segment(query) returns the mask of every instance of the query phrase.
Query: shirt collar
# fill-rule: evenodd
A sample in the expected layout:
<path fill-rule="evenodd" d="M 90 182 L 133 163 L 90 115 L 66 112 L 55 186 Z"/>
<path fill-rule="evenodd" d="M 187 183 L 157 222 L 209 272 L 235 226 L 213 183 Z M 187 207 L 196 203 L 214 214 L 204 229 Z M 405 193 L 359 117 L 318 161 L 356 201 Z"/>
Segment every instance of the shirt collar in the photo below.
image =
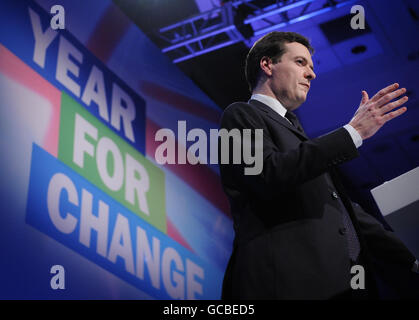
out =
<path fill-rule="evenodd" d="M 268 106 L 280 115 L 285 118 L 285 113 L 286 115 L 287 110 L 278 100 L 269 96 L 261 94 L 253 94 L 250 99 L 256 100 L 263 103 Z"/>

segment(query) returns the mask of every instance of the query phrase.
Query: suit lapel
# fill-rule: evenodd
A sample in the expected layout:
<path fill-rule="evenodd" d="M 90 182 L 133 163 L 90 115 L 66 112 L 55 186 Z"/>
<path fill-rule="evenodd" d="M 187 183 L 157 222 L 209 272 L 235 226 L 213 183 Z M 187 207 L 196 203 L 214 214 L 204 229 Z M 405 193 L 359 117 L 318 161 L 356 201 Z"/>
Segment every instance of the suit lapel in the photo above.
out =
<path fill-rule="evenodd" d="M 250 99 L 249 104 L 256 107 L 260 110 L 266 113 L 269 117 L 290 130 L 305 140 L 309 139 L 306 134 L 301 132 L 296 128 L 286 119 L 280 115 L 271 108 L 263 103 L 257 100 L 251 100 Z"/>

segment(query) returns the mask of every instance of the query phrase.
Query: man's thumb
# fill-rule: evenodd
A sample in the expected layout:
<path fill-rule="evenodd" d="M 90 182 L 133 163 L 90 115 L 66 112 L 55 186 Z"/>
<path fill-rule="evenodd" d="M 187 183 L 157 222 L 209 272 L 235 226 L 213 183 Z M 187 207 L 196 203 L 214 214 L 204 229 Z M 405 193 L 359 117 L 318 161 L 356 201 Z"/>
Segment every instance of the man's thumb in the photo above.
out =
<path fill-rule="evenodd" d="M 363 90 L 362 92 L 362 96 L 361 103 L 366 103 L 369 99 L 367 92 Z"/>

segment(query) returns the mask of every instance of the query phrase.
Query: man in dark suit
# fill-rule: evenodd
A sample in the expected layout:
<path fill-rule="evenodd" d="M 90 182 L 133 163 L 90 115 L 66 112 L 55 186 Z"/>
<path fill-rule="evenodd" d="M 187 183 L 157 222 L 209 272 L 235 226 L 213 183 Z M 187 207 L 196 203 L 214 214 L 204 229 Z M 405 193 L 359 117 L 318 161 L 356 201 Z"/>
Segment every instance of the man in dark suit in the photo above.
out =
<path fill-rule="evenodd" d="M 404 113 L 405 107 L 398 108 L 407 101 L 407 96 L 391 102 L 405 93 L 405 89 L 393 84 L 383 89 L 371 98 L 363 90 L 361 103 L 352 120 L 345 126 L 315 139 L 307 137 L 293 111 L 305 101 L 311 82 L 315 77 L 311 55 L 313 50 L 307 39 L 299 34 L 288 32 L 272 32 L 259 39 L 250 50 L 246 60 L 246 76 L 252 95 L 248 103 L 243 102 L 233 103 L 224 112 L 220 126 L 229 132 L 233 129 L 263 130 L 263 144 L 253 135 L 249 153 L 263 152 L 263 169 L 258 175 L 245 174 L 246 163 L 225 164 L 220 160 L 220 169 L 223 187 L 229 199 L 234 222 L 235 236 L 233 251 L 224 277 L 222 298 L 227 299 L 318 299 L 341 298 L 378 298 L 374 273 L 376 260 L 384 261 L 395 269 L 412 275 L 417 268 L 417 262 L 414 256 L 392 232 L 385 229 L 379 222 L 348 199 L 337 177 L 335 170 L 336 166 L 358 156 L 357 148 L 361 145 L 363 140 L 372 136 L 388 121 Z M 359 264 L 365 272 L 366 283 L 354 287 L 351 268 Z M 220 145 L 220 156 L 229 151 L 231 160 L 233 139 L 229 139 L 228 151 Z M 240 148 L 247 148 L 247 144 L 242 142 Z"/>

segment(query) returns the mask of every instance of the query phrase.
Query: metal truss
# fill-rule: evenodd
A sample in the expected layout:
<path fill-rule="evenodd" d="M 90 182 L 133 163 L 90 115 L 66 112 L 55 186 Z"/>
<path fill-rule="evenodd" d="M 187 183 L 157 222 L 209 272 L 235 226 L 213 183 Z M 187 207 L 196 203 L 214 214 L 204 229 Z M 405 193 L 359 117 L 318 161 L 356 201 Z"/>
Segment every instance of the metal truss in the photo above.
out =
<path fill-rule="evenodd" d="M 241 41 L 249 45 L 251 36 L 260 36 L 269 32 L 316 16 L 355 2 L 355 0 L 279 0 L 275 1 L 257 0 L 236 0 L 226 2 L 224 5 L 160 29 L 157 34 L 167 45 L 161 50 L 171 58 L 174 63 L 178 63 Z"/>

